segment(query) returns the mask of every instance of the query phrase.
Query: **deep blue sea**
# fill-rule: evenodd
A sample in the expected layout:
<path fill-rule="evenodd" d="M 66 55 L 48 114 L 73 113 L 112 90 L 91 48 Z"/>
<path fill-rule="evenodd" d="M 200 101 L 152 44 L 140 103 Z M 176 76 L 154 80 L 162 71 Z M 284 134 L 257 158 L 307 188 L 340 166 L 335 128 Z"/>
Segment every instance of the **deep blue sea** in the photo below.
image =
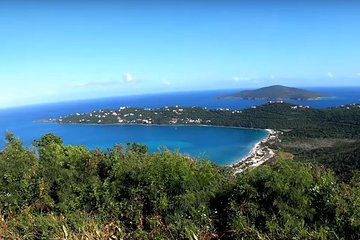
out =
<path fill-rule="evenodd" d="M 151 108 L 169 106 L 198 106 L 212 108 L 244 109 L 254 105 L 260 105 L 268 102 L 264 100 L 245 100 L 233 99 L 219 100 L 215 97 L 236 92 L 239 90 L 219 90 L 215 91 L 188 92 L 132 96 L 87 100 L 20 107 L 0 110 L 0 132 L 4 136 L 6 131 L 12 132 L 22 140 L 29 147 L 34 139 L 39 139 L 41 135 L 51 132 L 61 136 L 66 144 L 85 145 L 92 149 L 99 148 L 107 149 L 115 144 L 124 144 L 130 142 L 146 143 L 151 151 L 157 151 L 162 145 L 172 150 L 177 149 L 182 153 L 209 160 L 221 165 L 230 164 L 240 159 L 248 153 L 256 143 L 265 137 L 267 133 L 262 130 L 231 128 L 212 127 L 178 126 L 107 125 L 60 125 L 52 123 L 44 123 L 34 122 L 37 120 L 57 117 L 78 112 L 88 112 L 100 109 L 115 108 L 122 106 L 145 107 Z M 342 88 L 306 88 L 327 94 L 333 97 L 318 100 L 304 101 L 290 101 L 299 104 L 308 105 L 315 108 L 338 106 L 345 104 L 360 103 L 360 87 Z M 4 140 L 1 140 L 0 148 L 4 148 Z"/>

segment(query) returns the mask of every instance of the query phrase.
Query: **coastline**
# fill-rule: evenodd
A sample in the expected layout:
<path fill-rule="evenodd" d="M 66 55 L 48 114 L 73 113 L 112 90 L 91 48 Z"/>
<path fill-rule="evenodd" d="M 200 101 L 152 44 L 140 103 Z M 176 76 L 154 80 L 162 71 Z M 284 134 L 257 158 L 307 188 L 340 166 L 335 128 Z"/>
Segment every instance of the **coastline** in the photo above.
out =
<path fill-rule="evenodd" d="M 43 123 L 47 123 L 65 125 L 72 125 L 103 126 L 128 126 L 165 127 L 202 127 L 225 128 L 244 129 L 244 130 L 248 129 L 250 130 L 265 131 L 268 133 L 265 137 L 254 145 L 247 155 L 243 157 L 239 160 L 234 163 L 226 165 L 234 170 L 234 174 L 238 174 L 250 168 L 259 166 L 275 156 L 275 154 L 273 150 L 266 146 L 262 146 L 267 142 L 276 140 L 278 136 L 278 132 L 272 129 L 253 128 L 233 126 L 216 125 L 206 124 L 155 124 L 133 123 L 105 123 L 101 124 L 93 123 L 61 123 L 52 121 L 44 120 L 38 120 L 33 122 Z"/>
<path fill-rule="evenodd" d="M 241 159 L 237 162 L 229 166 L 233 169 L 234 173 L 234 175 L 239 174 L 250 168 L 253 168 L 261 165 L 275 156 L 275 152 L 273 150 L 266 146 L 264 146 L 264 144 L 270 141 L 275 141 L 278 137 L 278 132 L 274 130 L 270 129 L 265 129 L 268 133 L 268 135 L 263 139 L 257 143 L 255 145 L 249 153 L 249 154 Z"/>
<path fill-rule="evenodd" d="M 43 120 L 35 120 L 32 122 L 43 123 L 48 123 L 64 125 L 76 125 L 103 126 L 145 126 L 149 127 L 153 126 L 160 127 L 166 126 L 165 127 L 173 126 L 171 127 L 210 127 L 225 128 L 244 129 L 248 129 L 262 131 L 268 131 L 268 129 L 256 128 L 251 127 L 231 126 L 221 125 L 201 124 L 156 124 L 150 123 L 152 124 L 140 123 L 100 123 L 102 124 L 96 123 L 61 123 L 53 121 Z"/>

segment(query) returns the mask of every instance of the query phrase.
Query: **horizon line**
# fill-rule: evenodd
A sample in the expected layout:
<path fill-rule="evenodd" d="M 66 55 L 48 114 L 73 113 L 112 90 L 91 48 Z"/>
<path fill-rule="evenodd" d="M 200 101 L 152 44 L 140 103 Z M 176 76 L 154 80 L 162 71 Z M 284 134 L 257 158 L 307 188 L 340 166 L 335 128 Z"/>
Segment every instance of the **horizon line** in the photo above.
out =
<path fill-rule="evenodd" d="M 22 104 L 10 106 L 0 107 L 0 111 L 4 110 L 28 107 L 57 104 L 63 104 L 75 102 L 79 102 L 92 101 L 109 99 L 113 98 L 132 97 L 152 95 L 174 94 L 179 93 L 203 92 L 216 91 L 246 90 L 257 89 L 265 87 L 276 86 L 285 86 L 281 84 L 273 84 L 271 85 L 267 85 L 259 87 L 232 88 L 207 89 L 199 90 L 180 90 L 161 92 L 144 93 L 134 94 L 117 95 L 107 96 L 84 98 L 74 99 L 70 99 L 55 101 L 42 102 L 27 104 Z M 286 87 L 305 88 L 343 88 L 360 88 L 360 85 L 354 86 L 345 86 L 347 85 L 341 86 L 289 86 L 287 84 Z"/>

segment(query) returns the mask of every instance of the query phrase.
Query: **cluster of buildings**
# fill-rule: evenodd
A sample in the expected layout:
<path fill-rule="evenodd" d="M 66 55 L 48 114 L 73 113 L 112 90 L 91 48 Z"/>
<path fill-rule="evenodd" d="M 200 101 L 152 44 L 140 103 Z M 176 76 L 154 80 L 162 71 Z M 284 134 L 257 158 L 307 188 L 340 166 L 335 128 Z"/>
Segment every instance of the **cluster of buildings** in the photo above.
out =
<path fill-rule="evenodd" d="M 310 106 L 296 105 L 295 106 L 291 106 L 291 109 L 309 109 L 310 107 Z"/>
<path fill-rule="evenodd" d="M 343 105 L 341 105 L 340 108 L 345 108 L 345 106 L 347 110 L 351 110 L 349 109 L 356 107 L 360 108 L 360 104 L 356 104 L 354 103 L 347 106 Z"/>

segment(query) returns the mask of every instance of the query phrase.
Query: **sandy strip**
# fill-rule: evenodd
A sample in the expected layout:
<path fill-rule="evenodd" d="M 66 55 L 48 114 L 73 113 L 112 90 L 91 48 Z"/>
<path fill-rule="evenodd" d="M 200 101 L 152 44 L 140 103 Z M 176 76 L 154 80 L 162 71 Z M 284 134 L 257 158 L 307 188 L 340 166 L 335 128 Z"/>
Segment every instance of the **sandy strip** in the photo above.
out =
<path fill-rule="evenodd" d="M 261 141 L 256 144 L 255 145 L 249 154 L 236 163 L 231 166 L 234 170 L 234 174 L 238 174 L 250 168 L 253 168 L 259 166 L 275 156 L 275 154 L 273 150 L 266 146 L 264 146 L 264 144 L 270 141 L 274 141 L 277 139 L 277 135 L 278 133 L 274 130 L 270 129 L 266 129 L 267 132 L 268 130 L 268 135 Z"/>

